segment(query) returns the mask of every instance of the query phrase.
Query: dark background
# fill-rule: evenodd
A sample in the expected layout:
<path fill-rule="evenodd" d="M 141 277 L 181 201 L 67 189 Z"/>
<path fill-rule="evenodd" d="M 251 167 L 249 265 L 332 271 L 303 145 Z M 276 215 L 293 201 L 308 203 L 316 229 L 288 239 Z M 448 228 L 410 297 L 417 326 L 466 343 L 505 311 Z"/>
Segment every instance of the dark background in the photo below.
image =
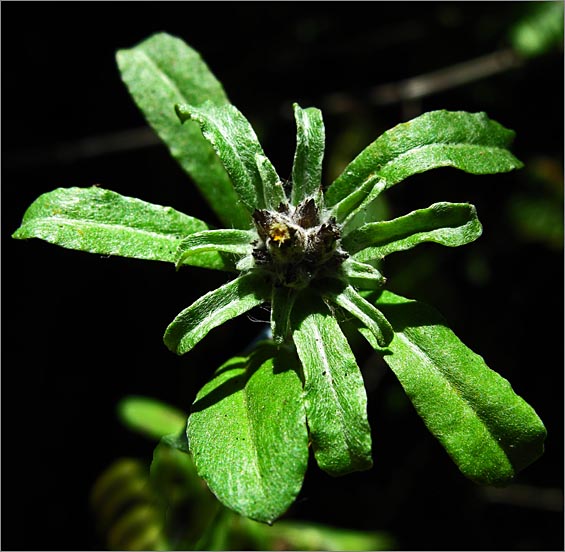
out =
<path fill-rule="evenodd" d="M 367 383 L 375 465 L 371 471 L 334 480 L 311 465 L 301 495 L 287 517 L 393 534 L 400 549 L 563 549 L 563 264 L 562 247 L 563 51 L 550 52 L 499 74 L 419 99 L 378 105 L 370 100 L 372 87 L 439 69 L 508 47 L 507 31 L 528 3 L 355 3 L 183 3 L 58 3 L 2 2 L 2 549 L 95 549 L 103 547 L 88 507 L 88 493 L 98 474 L 120 455 L 150 459 L 153 445 L 125 430 L 115 416 L 116 401 L 128 394 L 151 395 L 187 411 L 197 390 L 219 364 L 242 349 L 262 326 L 242 319 L 217 329 L 185 358 L 174 357 L 161 342 L 163 330 L 176 314 L 204 292 L 224 282 L 227 275 L 195 269 L 178 272 L 165 264 L 96 256 L 58 248 L 36 240 L 21 242 L 10 239 L 28 205 L 40 194 L 58 187 L 97 185 L 214 221 L 210 212 L 168 152 L 145 131 L 115 135 L 145 125 L 121 81 L 113 58 L 116 49 L 130 47 L 159 30 L 182 37 L 203 55 L 237 107 L 251 120 L 280 175 L 290 177 L 294 140 L 291 102 L 323 108 L 327 134 L 326 179 L 386 129 L 421 112 L 437 109 L 482 111 L 518 133 L 514 150 L 527 168 L 517 173 L 477 177 L 446 169 L 413 177 L 386 193 L 391 217 L 441 201 L 468 201 L 476 204 L 485 232 L 478 242 L 457 250 L 428 245 L 390 258 L 385 269 L 391 290 L 435 304 L 464 342 L 480 354 L 537 410 L 549 431 L 545 455 L 518 477 L 516 485 L 498 493 L 484 490 L 462 477 L 409 405 L 393 375 L 374 359 L 359 359 Z M 519 205 L 541 205 L 532 223 L 548 218 L 545 230 L 531 232 Z"/>

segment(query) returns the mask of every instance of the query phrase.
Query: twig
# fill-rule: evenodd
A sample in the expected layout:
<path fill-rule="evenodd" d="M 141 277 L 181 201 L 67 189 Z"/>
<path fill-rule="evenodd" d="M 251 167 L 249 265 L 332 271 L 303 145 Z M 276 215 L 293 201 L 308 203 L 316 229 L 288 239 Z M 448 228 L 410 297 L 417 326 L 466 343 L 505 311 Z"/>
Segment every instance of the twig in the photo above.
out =
<path fill-rule="evenodd" d="M 370 101 L 376 105 L 384 105 L 422 98 L 426 96 L 485 78 L 520 66 L 522 62 L 521 58 L 511 49 L 504 49 L 490 54 L 435 71 L 410 78 L 397 82 L 379 85 L 373 88 L 370 93 Z"/>

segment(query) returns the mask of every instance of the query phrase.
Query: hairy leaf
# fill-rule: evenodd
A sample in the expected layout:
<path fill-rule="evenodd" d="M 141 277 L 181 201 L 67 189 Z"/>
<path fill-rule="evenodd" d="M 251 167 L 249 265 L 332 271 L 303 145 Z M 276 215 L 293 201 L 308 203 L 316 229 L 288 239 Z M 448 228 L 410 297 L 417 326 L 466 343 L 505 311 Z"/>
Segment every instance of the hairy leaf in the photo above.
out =
<path fill-rule="evenodd" d="M 316 460 L 320 468 L 332 475 L 341 475 L 354 471 L 366 470 L 372 466 L 370 429 L 367 418 L 366 394 L 362 377 L 351 349 L 337 322 L 322 302 L 313 303 L 300 296 L 294 309 L 295 327 L 293 338 L 303 369 L 306 414 Z"/>
<path fill-rule="evenodd" d="M 380 347 L 385 347 L 390 343 L 394 336 L 394 332 L 390 324 L 380 310 L 375 307 L 358 294 L 350 285 L 337 293 L 327 294 L 327 297 L 354 316 L 374 335 Z"/>
<path fill-rule="evenodd" d="M 393 325 L 395 336 L 383 358 L 392 369 L 428 428 L 445 448 L 464 475 L 480 484 L 507 485 L 519 471 L 542 455 L 546 429 L 536 413 L 522 398 L 516 395 L 508 381 L 488 367 L 482 358 L 466 347 L 445 324 L 443 318 L 430 306 L 384 291 L 378 299 L 377 305 Z M 372 342 L 372 336 L 365 330 L 364 335 Z"/>
<path fill-rule="evenodd" d="M 475 206 L 468 204 L 458 204 L 442 202 L 434 204 L 425 209 L 416 210 L 409 214 L 392 220 L 370 223 L 364 225 L 345 236 L 342 242 L 345 249 L 359 261 L 366 261 L 383 258 L 391 253 L 406 250 L 424 242 L 433 242 L 452 247 L 463 245 L 475 240 L 482 234 L 482 227 L 477 217 Z"/>
<path fill-rule="evenodd" d="M 300 490 L 307 465 L 308 453 L 308 439 L 302 395 L 302 385 L 298 374 L 299 366 L 294 355 L 285 350 L 278 351 L 272 346 L 264 345 L 259 347 L 248 357 L 235 357 L 219 368 L 215 376 L 198 394 L 189 419 L 187 431 L 190 447 L 199 475 L 204 478 L 212 491 L 223 504 L 243 515 L 259 521 L 270 523 L 283 514 L 292 503 Z"/>
<path fill-rule="evenodd" d="M 177 266 L 184 264 L 190 264 L 191 257 L 195 255 L 197 256 L 205 251 L 214 251 L 240 255 L 246 255 L 251 253 L 252 247 L 250 243 L 254 235 L 251 231 L 232 229 L 222 229 L 218 230 L 206 230 L 192 234 L 179 243 L 176 255 L 176 262 Z"/>
<path fill-rule="evenodd" d="M 275 343 L 279 344 L 283 343 L 290 333 L 290 316 L 296 297 L 296 291 L 292 288 L 284 286 L 273 286 L 271 297 L 271 325 L 272 335 Z"/>
<path fill-rule="evenodd" d="M 256 160 L 257 155 L 265 157 L 262 148 L 252 127 L 245 117 L 232 104 L 216 105 L 210 102 L 206 102 L 199 107 L 182 103 L 175 106 L 178 117 L 181 121 L 194 120 L 201 126 L 203 136 L 211 144 L 227 171 L 242 202 L 251 213 L 256 209 L 263 209 L 266 205 L 262 179 Z"/>
<path fill-rule="evenodd" d="M 378 269 L 369 264 L 366 264 L 349 257 L 341 264 L 341 270 L 351 284 L 355 287 L 367 290 L 374 290 L 382 288 L 386 282 L 386 279 Z"/>
<path fill-rule="evenodd" d="M 317 195 L 321 188 L 322 163 L 325 144 L 325 131 L 321 111 L 316 108 L 310 108 L 302 109 L 296 102 L 293 106 L 297 129 L 297 142 L 292 171 L 292 190 L 291 199 L 293 205 L 297 205 L 305 199 Z M 318 204 L 320 198 L 316 198 Z"/>
<path fill-rule="evenodd" d="M 440 167 L 454 167 L 473 174 L 487 174 L 505 172 L 522 167 L 522 163 L 512 155 L 508 149 L 514 137 L 514 132 L 489 119 L 485 113 L 452 112 L 441 110 L 426 113 L 408 122 L 403 123 L 384 133 L 357 156 L 326 191 L 326 206 L 333 207 L 353 193 L 359 195 L 359 189 L 368 179 L 375 178 L 376 192 L 371 190 L 375 197 L 384 190 L 414 174 Z"/>
<path fill-rule="evenodd" d="M 281 205 L 287 205 L 287 200 L 286 195 L 281 181 L 274 167 L 268 158 L 260 154 L 256 154 L 255 157 L 258 170 L 263 184 L 264 200 L 266 207 L 271 210 L 278 210 Z"/>
<path fill-rule="evenodd" d="M 172 155 L 191 177 L 220 220 L 228 227 L 247 228 L 251 225 L 250 216 L 240 201 L 225 170 L 211 147 L 203 137 L 196 122 L 181 126 L 174 110 L 175 104 L 186 103 L 197 106 L 208 100 L 218 106 L 230 103 L 222 87 L 198 53 L 181 40 L 165 33 L 158 33 L 132 48 L 118 51 L 116 56 L 121 75 L 131 95 L 148 122 L 168 147 Z"/>
<path fill-rule="evenodd" d="M 27 209 L 20 227 L 12 236 L 18 239 L 39 238 L 62 247 L 105 255 L 115 255 L 141 259 L 174 262 L 176 250 L 182 238 L 193 233 L 208 229 L 206 223 L 170 208 L 152 204 L 96 187 L 84 188 L 60 188 L 42 195 Z M 215 252 L 204 252 L 196 255 L 189 261 L 192 265 L 218 269 L 233 268 Z"/>
<path fill-rule="evenodd" d="M 261 275 L 251 273 L 234 279 L 221 287 L 206 294 L 180 313 L 167 328 L 164 335 L 164 342 L 170 350 L 180 355 L 187 353 L 211 330 L 231 319 L 236 317 L 269 300 L 268 291 L 264 280 Z"/>

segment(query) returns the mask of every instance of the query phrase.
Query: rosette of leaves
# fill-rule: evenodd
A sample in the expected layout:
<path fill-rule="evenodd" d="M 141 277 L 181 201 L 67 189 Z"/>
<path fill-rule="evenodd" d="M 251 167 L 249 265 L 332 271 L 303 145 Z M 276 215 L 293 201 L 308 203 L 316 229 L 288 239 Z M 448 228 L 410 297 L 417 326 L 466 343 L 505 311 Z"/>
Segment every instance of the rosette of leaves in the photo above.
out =
<path fill-rule="evenodd" d="M 469 243 L 481 236 L 481 226 L 474 206 L 463 203 L 437 203 L 392 220 L 372 220 L 370 206 L 383 191 L 411 176 L 438 167 L 453 167 L 476 175 L 506 172 L 522 166 L 508 149 L 515 134 L 481 113 L 437 111 L 424 114 L 384 133 L 359 154 L 325 190 L 321 187 L 325 129 L 320 110 L 294 105 L 297 139 L 289 191 L 265 154 L 248 120 L 230 103 L 222 87 L 199 56 L 181 40 L 161 33 L 117 54 L 121 75 L 136 103 L 227 228 L 219 230 L 183 213 L 95 187 L 59 189 L 41 196 L 29 208 L 14 238 L 36 237 L 69 248 L 104 254 L 155 260 L 233 272 L 233 278 L 184 309 L 165 330 L 164 344 L 177 354 L 186 354 L 215 327 L 262 304 L 270 306 L 272 338 L 227 361 L 198 393 L 187 426 L 188 445 L 198 471 L 221 502 L 247 517 L 270 523 L 284 513 L 301 490 L 310 448 L 321 470 L 336 476 L 371 468 L 371 438 L 363 378 L 342 327 L 344 322 L 354 320 L 359 330 L 393 370 L 421 418 L 466 477 L 483 484 L 503 485 L 542 454 L 546 430 L 533 409 L 513 391 L 509 383 L 460 341 L 433 308 L 382 289 L 386 280 L 377 266 L 388 255 L 431 241 L 451 248 Z"/>

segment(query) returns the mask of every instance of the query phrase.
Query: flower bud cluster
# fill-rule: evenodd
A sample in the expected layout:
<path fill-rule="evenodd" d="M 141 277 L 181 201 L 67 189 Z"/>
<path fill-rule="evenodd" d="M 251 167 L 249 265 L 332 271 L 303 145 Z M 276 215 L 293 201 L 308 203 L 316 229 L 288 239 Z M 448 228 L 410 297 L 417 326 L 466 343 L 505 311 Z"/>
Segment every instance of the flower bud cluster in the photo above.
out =
<path fill-rule="evenodd" d="M 306 287 L 313 278 L 337 267 L 348 255 L 339 248 L 341 233 L 334 217 L 321 221 L 320 213 L 313 198 L 308 198 L 295 207 L 282 203 L 277 211 L 257 210 L 252 214 L 259 238 L 254 244 L 253 255 L 256 265 L 272 273 L 275 285 L 281 285 L 300 289 Z"/>

